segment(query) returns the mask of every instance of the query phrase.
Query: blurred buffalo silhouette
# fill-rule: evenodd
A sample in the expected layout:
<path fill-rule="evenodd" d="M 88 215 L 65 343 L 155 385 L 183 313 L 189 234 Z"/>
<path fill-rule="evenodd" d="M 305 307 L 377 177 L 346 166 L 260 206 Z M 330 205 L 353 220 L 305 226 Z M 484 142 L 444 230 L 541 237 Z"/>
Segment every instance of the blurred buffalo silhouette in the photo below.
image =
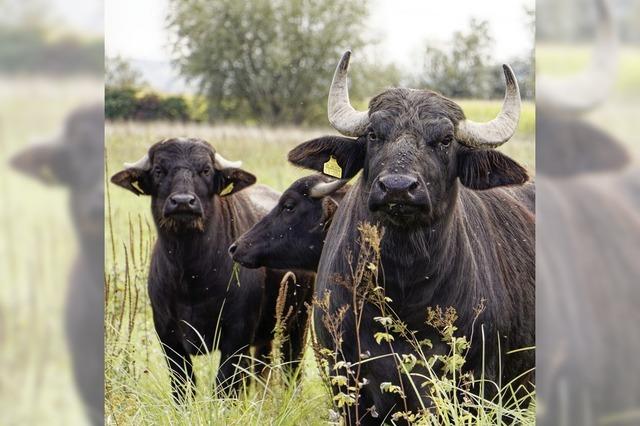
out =
<path fill-rule="evenodd" d="M 92 424 L 103 424 L 104 383 L 103 314 L 104 210 L 103 160 L 104 156 L 104 112 L 103 103 L 78 107 L 66 117 L 63 132 L 55 139 L 29 147 L 12 158 L 12 165 L 21 172 L 38 180 L 47 185 L 62 185 L 69 189 L 71 217 L 78 243 L 78 253 L 70 271 L 65 306 L 65 325 L 75 382 Z"/>
<path fill-rule="evenodd" d="M 607 3 L 601 0 L 597 2 L 599 20 L 597 41 L 591 64 L 584 72 L 568 78 L 555 80 L 539 75 L 537 81 L 537 210 L 538 214 L 537 239 L 537 364 L 538 422 L 542 425 L 570 424 L 591 425 L 607 420 L 617 424 L 637 424 L 640 404 L 640 384 L 637 358 L 640 342 L 636 327 L 640 318 L 640 301 L 638 249 L 640 245 L 640 217 L 638 210 L 640 191 L 638 170 L 625 146 L 602 127 L 591 124 L 581 117 L 605 101 L 615 80 L 617 60 L 617 39 L 612 16 Z"/>

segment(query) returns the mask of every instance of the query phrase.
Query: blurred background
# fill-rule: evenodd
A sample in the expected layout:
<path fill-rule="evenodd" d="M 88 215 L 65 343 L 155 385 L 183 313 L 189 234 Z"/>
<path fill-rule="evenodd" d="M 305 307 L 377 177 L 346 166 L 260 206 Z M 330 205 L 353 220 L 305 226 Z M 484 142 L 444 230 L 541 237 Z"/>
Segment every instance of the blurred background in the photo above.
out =
<path fill-rule="evenodd" d="M 99 0 L 80 1 L 4 0 L 0 2 L 0 166 L 0 373 L 0 423 L 8 425 L 52 424 L 66 425 L 87 424 L 91 416 L 94 425 L 102 415 L 102 283 L 103 245 L 102 228 L 103 203 L 102 199 L 103 115 L 102 110 L 104 53 L 103 40 L 103 2 Z"/>
<path fill-rule="evenodd" d="M 640 243 L 640 191 L 638 118 L 640 110 L 640 2 L 625 0 L 537 0 L 536 23 L 537 188 L 537 365 L 538 423 L 542 425 L 640 424 L 640 367 L 637 360 L 640 341 L 637 325 L 640 319 L 640 263 L 636 260 Z"/>

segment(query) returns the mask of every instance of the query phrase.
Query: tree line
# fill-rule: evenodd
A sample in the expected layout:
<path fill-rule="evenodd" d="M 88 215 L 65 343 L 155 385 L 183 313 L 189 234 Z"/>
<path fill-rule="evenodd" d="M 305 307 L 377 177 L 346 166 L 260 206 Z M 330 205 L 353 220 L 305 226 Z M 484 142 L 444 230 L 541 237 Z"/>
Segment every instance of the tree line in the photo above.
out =
<path fill-rule="evenodd" d="M 186 119 L 304 125 L 322 124 L 326 122 L 326 96 L 336 61 L 347 47 L 356 52 L 363 52 L 376 43 L 365 36 L 366 21 L 369 15 L 369 2 L 360 0 L 251 0 L 239 2 L 235 0 L 170 0 L 167 23 L 172 33 L 174 64 L 183 76 L 198 89 L 197 103 L 184 97 L 167 97 L 149 92 L 136 78 L 132 79 L 121 59 L 108 59 L 106 97 L 108 118 L 141 119 Z M 494 44 L 488 22 L 472 20 L 467 30 L 455 33 L 444 48 L 435 48 L 426 43 L 420 55 L 422 63 L 410 73 L 371 55 L 358 55 L 358 66 L 351 69 L 352 81 L 351 95 L 354 103 L 364 108 L 368 97 L 386 88 L 400 85 L 419 88 L 432 88 L 452 97 L 482 99 L 502 98 L 504 91 L 501 67 L 491 58 Z M 519 78 L 523 97 L 533 97 L 533 50 L 529 48 L 511 62 Z M 529 26 L 533 34 L 533 19 L 522 24 Z"/>

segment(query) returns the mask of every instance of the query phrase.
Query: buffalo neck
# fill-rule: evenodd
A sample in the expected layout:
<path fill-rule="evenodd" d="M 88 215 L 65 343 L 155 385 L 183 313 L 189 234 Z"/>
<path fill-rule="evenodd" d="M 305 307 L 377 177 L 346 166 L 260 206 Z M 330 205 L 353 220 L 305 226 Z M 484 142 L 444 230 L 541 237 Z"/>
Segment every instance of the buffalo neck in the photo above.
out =
<path fill-rule="evenodd" d="M 459 305 L 467 298 L 479 298 L 475 291 L 475 284 L 473 278 L 475 274 L 475 260 L 469 247 L 463 207 L 461 200 L 461 189 L 456 181 L 445 202 L 447 206 L 443 215 L 429 223 L 409 228 L 383 226 L 383 237 L 381 243 L 381 260 L 385 285 L 394 303 L 406 308 L 414 304 L 422 306 L 426 303 L 440 306 Z M 362 217 L 365 221 L 373 222 L 366 205 L 366 200 L 360 199 Z"/>

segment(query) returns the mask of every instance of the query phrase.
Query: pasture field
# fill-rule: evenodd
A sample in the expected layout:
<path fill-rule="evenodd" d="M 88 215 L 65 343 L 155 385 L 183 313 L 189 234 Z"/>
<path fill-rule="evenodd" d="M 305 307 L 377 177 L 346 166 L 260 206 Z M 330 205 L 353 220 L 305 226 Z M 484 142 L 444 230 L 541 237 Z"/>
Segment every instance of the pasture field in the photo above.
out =
<path fill-rule="evenodd" d="M 237 399 L 221 400 L 214 397 L 213 388 L 218 356 L 214 354 L 195 358 L 194 369 L 198 378 L 198 396 L 181 408 L 171 402 L 168 371 L 152 324 L 150 307 L 146 291 L 146 277 L 151 247 L 155 237 L 148 198 L 136 195 L 107 183 L 106 192 L 105 336 L 106 424 L 195 425 L 235 424 L 322 425 L 336 421 L 330 414 L 331 402 L 311 349 L 307 350 L 302 379 L 295 386 L 285 386 L 277 364 L 272 370 L 272 375 L 251 387 L 247 394 Z M 139 159 L 153 142 L 169 136 L 195 136 L 204 138 L 228 159 L 244 161 L 243 168 L 255 174 L 260 182 L 282 191 L 294 180 L 310 172 L 292 167 L 286 161 L 287 152 L 301 142 L 332 131 L 328 129 L 274 128 L 158 123 L 108 123 L 106 129 L 106 178 L 120 170 L 123 162 Z M 519 133 L 513 140 L 502 148 L 534 173 L 534 106 L 525 102 Z M 509 407 L 489 406 L 475 418 L 456 418 L 459 408 L 453 401 L 442 401 L 442 409 L 452 414 L 451 424 L 492 424 L 497 412 L 509 413 Z M 492 118 L 500 107 L 500 102 L 460 101 L 470 119 L 481 120 Z M 523 423 L 532 423 L 534 416 L 532 410 L 513 414 Z"/>

